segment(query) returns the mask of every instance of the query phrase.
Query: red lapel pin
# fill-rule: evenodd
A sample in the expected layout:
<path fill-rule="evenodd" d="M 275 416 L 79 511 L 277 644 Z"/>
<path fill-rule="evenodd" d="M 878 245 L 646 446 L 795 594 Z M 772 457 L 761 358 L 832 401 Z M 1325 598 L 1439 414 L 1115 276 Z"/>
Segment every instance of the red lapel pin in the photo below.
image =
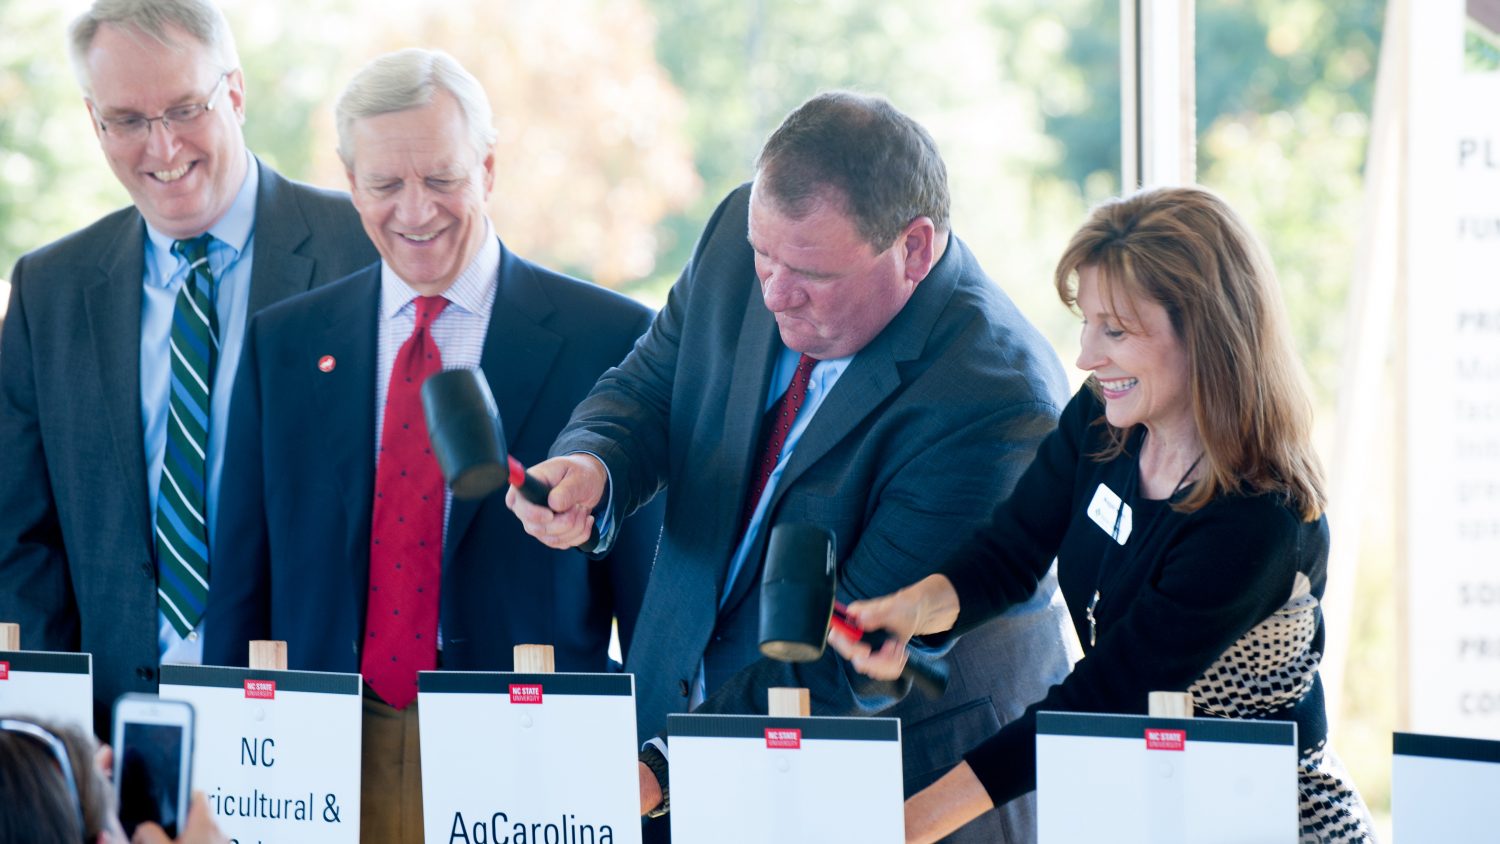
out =
<path fill-rule="evenodd" d="M 330 355 L 323 355 L 318 361 L 317 366 L 320 371 L 326 373 L 333 371 L 336 365 L 336 361 L 334 357 Z"/>

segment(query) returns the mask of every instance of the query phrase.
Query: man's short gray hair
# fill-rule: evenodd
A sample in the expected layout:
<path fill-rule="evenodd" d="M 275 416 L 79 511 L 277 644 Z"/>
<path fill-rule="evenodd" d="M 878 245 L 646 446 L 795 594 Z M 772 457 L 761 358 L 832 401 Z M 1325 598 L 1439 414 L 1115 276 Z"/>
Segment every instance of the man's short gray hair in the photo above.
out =
<path fill-rule="evenodd" d="M 498 134 L 493 125 L 493 114 L 487 95 L 478 80 L 450 55 L 438 50 L 408 48 L 379 56 L 358 71 L 338 99 L 336 111 L 339 156 L 347 168 L 353 168 L 353 127 L 357 120 L 429 105 L 438 89 L 446 91 L 454 97 L 464 117 L 476 151 L 482 156 L 494 145 Z"/>
<path fill-rule="evenodd" d="M 240 64 L 234 37 L 223 14 L 211 0 L 95 0 L 90 9 L 75 20 L 69 28 L 70 58 L 76 78 L 86 97 L 93 97 L 91 81 L 87 69 L 87 55 L 100 26 L 107 25 L 131 29 L 154 39 L 169 48 L 179 46 L 172 39 L 169 29 L 180 29 L 206 47 L 223 73 L 237 69 Z"/>

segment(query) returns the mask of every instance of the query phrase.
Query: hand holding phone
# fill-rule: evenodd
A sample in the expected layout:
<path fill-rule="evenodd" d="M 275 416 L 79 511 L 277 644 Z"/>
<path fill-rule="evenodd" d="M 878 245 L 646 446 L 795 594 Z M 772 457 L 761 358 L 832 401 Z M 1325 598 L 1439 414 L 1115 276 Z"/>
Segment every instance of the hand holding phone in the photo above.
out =
<path fill-rule="evenodd" d="M 149 821 L 160 825 L 169 837 L 175 838 L 186 821 L 190 796 L 193 728 L 193 708 L 188 702 L 163 700 L 153 695 L 126 694 L 114 704 L 113 752 L 114 756 L 114 780 L 121 824 L 127 836 L 132 836 L 139 824 Z"/>
<path fill-rule="evenodd" d="M 143 823 L 132 838 L 133 844 L 234 844 L 217 827 L 205 796 L 202 791 L 194 791 L 190 805 L 186 826 L 177 838 L 168 838 L 160 828 L 150 823 Z"/>

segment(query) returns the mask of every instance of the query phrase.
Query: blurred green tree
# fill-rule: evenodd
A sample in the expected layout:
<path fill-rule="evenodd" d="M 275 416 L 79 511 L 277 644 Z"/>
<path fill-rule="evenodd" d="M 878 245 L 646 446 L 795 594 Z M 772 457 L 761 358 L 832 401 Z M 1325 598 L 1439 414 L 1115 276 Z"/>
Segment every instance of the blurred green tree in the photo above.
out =
<path fill-rule="evenodd" d="M 246 137 L 252 151 L 289 176 L 340 189 L 348 184 L 334 153 L 333 102 L 358 65 L 381 52 L 408 46 L 439 47 L 455 55 L 482 80 L 495 107 L 500 135 L 492 215 L 506 243 L 532 258 L 608 285 L 651 273 L 656 260 L 658 221 L 697 197 L 700 183 L 692 165 L 684 102 L 654 59 L 652 18 L 637 0 L 561 0 L 548 4 L 459 0 L 431 7 L 415 23 L 408 5 L 321 0 L 277 3 L 225 0 L 224 9 L 236 36 L 246 81 Z M 0 0 L 0 272 L 6 272 L 19 256 L 129 202 L 102 159 L 66 60 L 65 30 L 70 17 L 87 5 L 79 0 L 67 8 L 18 0 Z"/>
<path fill-rule="evenodd" d="M 610 286 L 651 273 L 659 250 L 656 228 L 663 217 L 687 206 L 699 194 L 700 182 L 693 166 L 684 99 L 655 60 L 652 18 L 637 0 L 556 0 L 545 5 L 519 0 L 450 0 L 414 21 L 408 6 L 367 7 L 343 23 L 343 37 L 355 47 L 346 51 L 337 84 L 324 89 L 323 112 L 330 116 L 315 131 L 314 170 L 320 182 L 344 182 L 344 172 L 335 155 L 331 113 L 339 89 L 361 64 L 379 53 L 410 46 L 436 47 L 452 54 L 482 82 L 493 105 L 497 130 L 496 182 L 489 209 L 498 232 L 510 248 L 548 265 Z"/>
<path fill-rule="evenodd" d="M 68 15 L 54 5 L 15 0 L 0 0 L 0 278 L 6 277 L 19 256 L 129 201 L 100 155 L 83 98 L 67 62 L 65 31 Z"/>

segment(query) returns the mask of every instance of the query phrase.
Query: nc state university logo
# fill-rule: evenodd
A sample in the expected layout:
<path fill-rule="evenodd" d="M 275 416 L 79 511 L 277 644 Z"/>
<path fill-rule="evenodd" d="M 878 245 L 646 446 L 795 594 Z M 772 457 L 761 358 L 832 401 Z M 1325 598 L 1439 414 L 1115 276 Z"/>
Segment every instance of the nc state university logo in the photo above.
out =
<path fill-rule="evenodd" d="M 1146 728 L 1145 733 L 1146 745 L 1148 750 L 1157 750 L 1180 751 L 1185 750 L 1185 731 L 1178 729 L 1160 729 Z"/>
<path fill-rule="evenodd" d="M 779 749 L 800 749 L 801 733 L 800 729 L 780 728 L 765 728 L 766 748 Z"/>
<path fill-rule="evenodd" d="M 258 680 L 246 679 L 244 683 L 244 696 L 248 699 L 275 699 L 275 680 Z"/>
<path fill-rule="evenodd" d="M 511 684 L 509 688 L 510 702 L 514 704 L 541 704 L 543 700 L 543 687 L 539 684 Z"/>

